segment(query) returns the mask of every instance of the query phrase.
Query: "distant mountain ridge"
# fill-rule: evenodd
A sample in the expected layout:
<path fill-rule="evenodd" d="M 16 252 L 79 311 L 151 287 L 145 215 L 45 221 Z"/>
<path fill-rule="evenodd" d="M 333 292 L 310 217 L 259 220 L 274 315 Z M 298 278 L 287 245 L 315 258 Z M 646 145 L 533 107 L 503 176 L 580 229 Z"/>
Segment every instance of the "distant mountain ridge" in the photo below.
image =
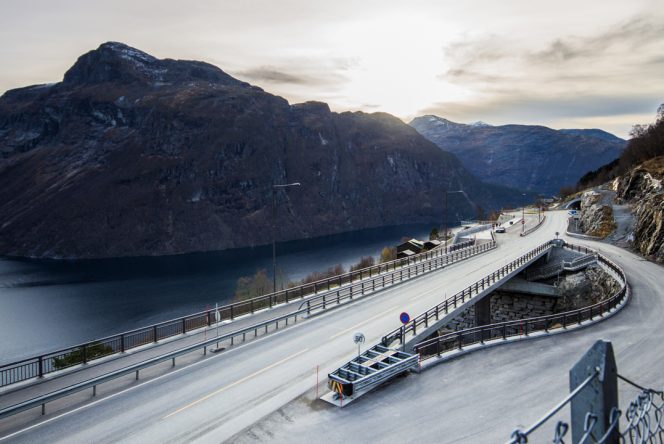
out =
<path fill-rule="evenodd" d="M 8 91 L 0 97 L 0 255 L 66 258 L 84 258 L 174 254 L 244 247 L 271 243 L 273 222 L 278 242 L 376 227 L 412 223 L 441 223 L 443 216 L 442 189 L 463 189 L 467 194 L 450 197 L 449 219 L 475 216 L 477 210 L 516 204 L 524 200 L 518 191 L 483 183 L 470 174 L 453 154 L 444 152 L 394 116 L 383 113 L 333 113 L 325 103 L 311 102 L 292 105 L 282 98 L 234 78 L 213 65 L 192 61 L 161 60 L 121 43 L 109 42 L 80 57 L 61 82 Z M 277 216 L 272 215 L 272 184 L 301 182 L 301 187 L 276 192 Z"/>
<path fill-rule="evenodd" d="M 562 186 L 573 184 L 586 173 L 618 157 L 626 145 L 626 141 L 599 129 L 577 129 L 555 130 L 543 126 L 521 125 L 516 124 L 495 126 L 484 124 L 461 124 L 433 115 L 414 118 L 410 123 L 418 132 L 444 150 L 457 155 L 467 169 L 483 181 L 548 195 L 556 194 Z"/>

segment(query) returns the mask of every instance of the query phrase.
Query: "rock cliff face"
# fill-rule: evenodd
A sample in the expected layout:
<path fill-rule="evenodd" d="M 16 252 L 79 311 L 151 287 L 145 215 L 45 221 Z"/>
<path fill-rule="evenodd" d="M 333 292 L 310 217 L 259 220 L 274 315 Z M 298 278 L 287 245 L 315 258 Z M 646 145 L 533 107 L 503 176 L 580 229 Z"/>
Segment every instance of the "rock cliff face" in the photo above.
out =
<path fill-rule="evenodd" d="M 603 202 L 603 195 L 594 191 L 587 191 L 582 195 L 581 204 L 581 209 L 580 228 L 588 235 L 603 238 L 610 234 L 615 228 L 612 209 L 611 205 Z"/>
<path fill-rule="evenodd" d="M 593 266 L 579 272 L 564 275 L 560 280 L 558 286 L 560 297 L 557 309 L 558 312 L 573 310 L 597 303 L 610 297 L 620 290 L 620 284 L 611 276 L 598 266 Z"/>
<path fill-rule="evenodd" d="M 631 203 L 635 217 L 634 232 L 634 247 L 643 255 L 659 262 L 664 262 L 664 189 L 662 185 L 664 178 L 664 157 L 657 157 L 638 166 L 616 180 L 615 184 L 618 198 L 624 202 Z"/>
<path fill-rule="evenodd" d="M 200 62 L 161 60 L 119 43 L 107 43 L 79 58 L 60 83 L 11 90 L 0 97 L 0 254 L 39 257 L 102 257 L 173 254 L 266 244 L 271 241 L 271 225 L 276 219 L 276 237 L 280 241 L 397 224 L 442 220 L 442 189 L 464 189 L 468 195 L 450 199 L 450 217 L 474 216 L 478 204 L 486 209 L 519 203 L 520 193 L 484 184 L 472 176 L 452 154 L 445 153 L 401 121 L 387 114 L 332 113 L 325 103 L 290 105 L 286 100 L 233 78 L 214 66 Z M 302 186 L 276 192 L 277 216 L 271 216 L 272 184 L 301 182 Z"/>
<path fill-rule="evenodd" d="M 626 141 L 600 130 L 555 130 L 541 126 L 515 125 L 492 126 L 484 124 L 464 125 L 435 116 L 416 117 L 410 124 L 415 129 L 442 149 L 455 154 L 470 171 L 483 181 L 504 185 L 527 191 L 552 195 L 557 194 L 561 187 L 576 183 L 579 178 L 589 171 L 597 168 L 617 158 L 625 147 Z"/>

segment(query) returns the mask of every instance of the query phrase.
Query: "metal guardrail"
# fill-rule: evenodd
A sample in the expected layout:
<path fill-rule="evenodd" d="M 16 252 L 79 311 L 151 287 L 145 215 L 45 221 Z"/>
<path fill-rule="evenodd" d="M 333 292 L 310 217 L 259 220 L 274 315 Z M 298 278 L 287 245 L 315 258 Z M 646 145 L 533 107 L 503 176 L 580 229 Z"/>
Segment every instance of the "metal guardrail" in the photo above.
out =
<path fill-rule="evenodd" d="M 235 342 L 235 338 L 240 338 L 245 342 L 247 334 L 255 337 L 279 329 L 280 324 L 287 327 L 289 320 L 296 323 L 298 318 L 306 313 L 306 309 L 293 312 L 274 318 L 246 328 L 232 332 L 155 357 L 128 366 L 72 385 L 0 410 L 0 419 L 4 418 L 29 409 L 41 406 L 44 415 L 46 403 L 56 400 L 88 388 L 93 388 L 93 396 L 96 395 L 96 386 L 130 374 L 135 373 L 138 380 L 140 371 L 166 361 L 172 360 L 174 366 L 177 357 L 202 349 L 206 354 L 208 346 L 230 340 L 231 345 Z"/>
<path fill-rule="evenodd" d="M 597 262 L 597 255 L 592 252 L 571 261 L 562 261 L 559 263 L 553 264 L 543 267 L 537 269 L 527 273 L 526 277 L 528 281 L 543 279 L 555 276 L 563 271 L 577 271 L 580 269 L 584 268 L 593 263 Z"/>
<path fill-rule="evenodd" d="M 215 308 L 183 317 L 91 341 L 0 366 L 0 387 L 40 377 L 51 373 L 140 347 L 213 325 L 216 321 Z M 258 311 L 288 303 L 350 284 L 351 298 L 354 291 L 361 283 L 353 287 L 353 284 L 368 278 L 402 269 L 406 267 L 410 270 L 414 264 L 426 263 L 472 246 L 473 240 L 450 247 L 448 253 L 442 247 L 407 258 L 399 259 L 310 283 L 240 302 L 218 307 L 219 322 L 232 320 L 240 316 L 252 314 Z"/>
<path fill-rule="evenodd" d="M 577 233 L 573 231 L 570 231 L 570 228 L 571 222 L 573 218 L 568 218 L 568 223 L 565 234 L 568 236 L 580 239 L 595 240 L 602 240 L 603 238 L 601 237 L 589 235 L 581 233 Z"/>
<path fill-rule="evenodd" d="M 206 353 L 208 346 L 230 340 L 230 345 L 234 344 L 236 338 L 241 338 L 242 343 L 247 339 L 247 335 L 260 336 L 279 329 L 280 325 L 285 326 L 289 325 L 289 319 L 293 323 L 297 322 L 298 318 L 315 310 L 328 308 L 336 302 L 337 304 L 344 300 L 353 298 L 352 287 L 348 287 L 345 295 L 338 292 L 332 300 L 326 299 L 324 294 L 314 301 L 302 306 L 296 311 L 232 332 L 198 343 L 113 371 L 109 373 L 15 405 L 4 409 L 0 410 L 0 419 L 31 408 L 41 405 L 43 415 L 45 411 L 45 404 L 73 393 L 92 387 L 95 395 L 97 385 L 110 381 L 135 372 L 138 380 L 138 371 L 172 359 L 174 366 L 176 357 L 201 349 Z M 419 264 L 411 266 L 421 268 L 418 275 L 459 261 L 496 247 L 495 242 L 488 242 L 449 253 L 443 256 L 436 257 L 430 261 L 435 261 L 436 265 Z M 400 270 L 391 273 L 393 279 L 385 280 L 385 286 L 401 282 L 394 277 L 403 271 L 407 273 L 399 277 L 406 281 L 407 276 L 416 277 L 410 270 Z M 375 281 L 386 277 L 382 276 Z M 379 287 L 374 285 L 374 290 Z"/>
<path fill-rule="evenodd" d="M 526 236 L 530 234 L 538 229 L 542 226 L 546 219 L 546 215 L 544 215 L 542 219 L 534 226 L 526 230 L 522 233 L 519 235 L 522 237 Z"/>
<path fill-rule="evenodd" d="M 414 337 L 417 333 L 417 328 L 421 326 L 428 327 L 430 321 L 435 321 L 439 320 L 440 315 L 445 315 L 478 294 L 484 291 L 484 290 L 541 254 L 553 247 L 552 241 L 548 241 L 525 254 L 494 272 L 467 287 L 458 293 L 416 317 L 406 324 L 394 330 L 383 337 L 381 341 L 382 345 L 389 346 L 397 340 L 403 344 L 407 334 L 411 332 Z"/>
<path fill-rule="evenodd" d="M 604 318 L 609 311 L 623 304 L 631 296 L 624 271 L 616 264 L 598 253 L 597 259 L 621 278 L 621 289 L 606 300 L 584 307 L 562 313 L 503 322 L 461 330 L 423 341 L 414 346 L 414 350 L 420 354 L 422 360 L 438 357 L 443 353 L 455 350 L 461 350 L 465 347 L 475 344 L 483 344 L 488 341 L 501 339 L 505 340 L 511 337 L 526 337 L 530 334 L 540 331 L 548 333 L 553 330 L 562 329 L 564 330 L 573 325 L 580 325 L 585 321 L 593 321 L 596 316 Z M 584 247 L 566 244 L 569 248 L 595 253 L 591 250 Z"/>
<path fill-rule="evenodd" d="M 488 242 L 475 245 L 440 256 L 423 263 L 417 264 L 388 273 L 383 274 L 377 277 L 344 287 L 340 287 L 336 290 L 308 299 L 300 305 L 299 309 L 306 308 L 308 314 L 315 310 L 328 308 L 331 304 L 339 304 L 346 300 L 351 300 L 382 288 L 388 287 L 452 264 L 490 250 L 496 248 L 496 242 L 493 240 Z"/>

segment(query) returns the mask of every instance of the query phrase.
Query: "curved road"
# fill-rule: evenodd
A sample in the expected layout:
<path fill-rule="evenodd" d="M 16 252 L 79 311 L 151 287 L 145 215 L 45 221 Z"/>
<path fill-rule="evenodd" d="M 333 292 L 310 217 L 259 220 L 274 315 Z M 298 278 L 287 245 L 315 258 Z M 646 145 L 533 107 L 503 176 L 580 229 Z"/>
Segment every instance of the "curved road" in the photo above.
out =
<path fill-rule="evenodd" d="M 662 388 L 664 380 L 661 370 L 661 358 L 664 354 L 664 280 L 661 267 L 623 249 L 599 242 L 570 239 L 565 240 L 597 249 L 623 267 L 627 274 L 633 293 L 632 301 L 615 316 L 592 327 L 568 333 L 481 350 L 437 366 L 419 375 L 411 375 L 382 388 L 343 409 L 323 408 L 317 403 L 312 403 L 312 393 L 306 394 L 235 437 L 235 442 L 306 442 L 308 436 L 317 435 L 326 436 L 326 442 L 397 442 L 412 441 L 446 443 L 505 443 L 516 427 L 527 428 L 569 393 L 568 371 L 596 340 L 605 339 L 613 342 L 619 373 L 647 387 Z M 556 419 L 570 418 L 567 408 L 529 437 L 529 442 L 551 442 Z M 638 392 L 619 380 L 619 402 L 623 410 Z M 564 232 L 564 223 L 560 223 L 559 231 Z"/>
<path fill-rule="evenodd" d="M 378 342 L 382 334 L 398 325 L 398 314 L 403 310 L 417 314 L 539 244 L 554 237 L 554 231 L 564 232 L 565 212 L 550 213 L 541 228 L 525 238 L 518 237 L 518 226 L 498 236 L 500 248 L 316 317 L 259 340 L 204 359 L 190 355 L 188 365 L 169 370 L 167 365 L 147 372 L 138 383 L 131 378 L 101 386 L 94 401 L 89 391 L 49 405 L 49 415 L 42 417 L 34 410 L 0 421 L 0 442 L 221 442 L 228 439 L 244 441 L 310 442 L 312 438 L 325 435 L 325 442 L 402 441 L 419 437 L 425 442 L 503 442 L 516 424 L 528 425 L 567 392 L 567 370 L 586 348 L 600 336 L 614 341 L 620 372 L 645 384 L 662 385 L 653 368 L 646 365 L 642 372 L 636 356 L 654 363 L 664 347 L 656 329 L 663 303 L 655 293 L 662 283 L 656 279 L 662 268 L 616 248 L 600 244 L 604 252 L 625 267 L 634 289 L 634 300 L 623 312 L 596 327 L 563 335 L 491 349 L 467 356 L 389 385 L 341 410 L 315 400 L 316 366 L 320 367 L 321 388 L 327 373 L 356 353 L 351 334 L 361 329 L 370 344 Z"/>

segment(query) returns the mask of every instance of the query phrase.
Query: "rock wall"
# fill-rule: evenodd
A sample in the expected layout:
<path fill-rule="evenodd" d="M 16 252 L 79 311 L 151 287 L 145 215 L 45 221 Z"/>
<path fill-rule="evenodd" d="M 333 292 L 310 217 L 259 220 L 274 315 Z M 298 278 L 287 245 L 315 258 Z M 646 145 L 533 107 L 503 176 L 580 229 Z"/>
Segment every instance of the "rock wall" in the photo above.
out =
<path fill-rule="evenodd" d="M 605 237 L 611 233 L 615 227 L 613 219 L 613 214 L 611 206 L 601 203 L 601 194 L 593 191 L 589 191 L 583 194 L 581 202 L 581 210 L 580 227 L 587 235 L 601 237 Z"/>
<path fill-rule="evenodd" d="M 620 288 L 620 284 L 608 274 L 598 266 L 591 266 L 582 271 L 570 274 L 564 275 L 557 284 L 560 296 L 558 305 L 556 308 L 558 312 L 573 310 L 596 303 L 609 297 L 617 292 Z"/>
<path fill-rule="evenodd" d="M 574 273 L 563 275 L 557 283 L 560 293 L 560 297 L 547 297 L 509 292 L 497 290 L 489 296 L 490 300 L 491 324 L 495 323 L 555 314 L 587 306 L 608 298 L 620 289 L 620 284 L 599 266 L 590 266 L 584 270 Z M 471 306 L 447 324 L 436 333 L 440 335 L 455 331 L 477 327 L 475 306 Z"/>
<path fill-rule="evenodd" d="M 631 203 L 635 217 L 634 236 L 634 247 L 644 256 L 660 263 L 664 263 L 664 190 L 662 184 L 664 177 L 664 157 L 658 157 L 638 166 L 618 179 L 616 188 L 618 198 L 624 202 Z"/>
<path fill-rule="evenodd" d="M 554 314 L 556 308 L 557 298 L 546 297 L 497 291 L 491 295 L 491 309 L 492 323 Z"/>

